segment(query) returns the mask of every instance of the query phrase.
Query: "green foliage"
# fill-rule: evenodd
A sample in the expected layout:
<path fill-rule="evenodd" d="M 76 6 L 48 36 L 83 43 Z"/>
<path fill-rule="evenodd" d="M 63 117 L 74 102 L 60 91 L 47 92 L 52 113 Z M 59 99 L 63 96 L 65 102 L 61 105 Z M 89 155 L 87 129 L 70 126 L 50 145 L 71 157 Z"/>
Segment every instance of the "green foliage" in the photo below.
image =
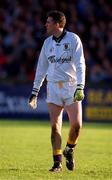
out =
<path fill-rule="evenodd" d="M 47 121 L 13 121 L 0 120 L 0 180 L 54 180 L 52 179 L 61 180 L 108 180 L 112 179 L 112 139 L 111 141 L 112 133 L 112 124 L 105 124 L 85 123 L 82 130 L 78 144 L 75 151 L 76 159 L 76 171 L 71 172 L 66 169 L 65 163 L 63 157 L 63 171 L 60 173 L 52 173 L 48 171 L 53 164 L 52 157 L 52 151 L 50 141 L 50 123 Z M 63 143 L 63 149 L 65 145 L 68 133 L 69 125 L 64 122 L 62 131 Z"/>

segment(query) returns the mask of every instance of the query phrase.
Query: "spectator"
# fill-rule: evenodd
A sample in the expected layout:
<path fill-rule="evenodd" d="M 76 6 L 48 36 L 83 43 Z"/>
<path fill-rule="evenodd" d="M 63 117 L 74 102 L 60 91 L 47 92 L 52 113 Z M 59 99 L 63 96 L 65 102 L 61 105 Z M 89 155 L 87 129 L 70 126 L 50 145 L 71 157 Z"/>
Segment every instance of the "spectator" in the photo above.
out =
<path fill-rule="evenodd" d="M 112 71 L 111 73 L 112 65 L 111 61 L 112 57 L 112 24 L 111 20 L 112 18 L 111 7 L 111 3 L 108 1 L 100 0 L 96 1 L 84 0 L 76 0 L 74 4 L 72 0 L 63 1 L 56 1 L 52 0 L 51 2 L 44 0 L 43 1 L 37 0 L 24 0 L 26 1 L 18 0 L 5 0 L 1 2 L 0 13 L 0 70 L 2 73 L 0 79 L 11 78 L 14 76 L 21 81 L 23 80 L 27 82 L 33 80 L 33 76 L 35 69 L 35 62 L 34 58 L 40 50 L 46 35 L 44 32 L 43 25 L 47 11 L 54 9 L 63 10 L 63 11 L 69 20 L 69 25 L 68 22 L 66 28 L 78 34 L 81 38 L 83 42 L 85 50 L 85 54 L 87 63 L 87 72 L 90 73 L 88 81 L 94 82 L 98 82 L 105 81 L 107 78 L 112 79 Z M 32 67 L 33 72 L 30 71 L 29 62 Z M 100 76 L 97 75 L 100 74 Z"/>

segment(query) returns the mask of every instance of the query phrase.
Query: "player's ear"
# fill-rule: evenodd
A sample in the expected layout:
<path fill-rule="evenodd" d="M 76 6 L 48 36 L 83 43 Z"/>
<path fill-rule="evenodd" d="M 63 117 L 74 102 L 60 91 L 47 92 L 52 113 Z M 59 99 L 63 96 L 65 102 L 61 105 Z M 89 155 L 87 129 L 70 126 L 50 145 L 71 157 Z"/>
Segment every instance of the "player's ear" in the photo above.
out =
<path fill-rule="evenodd" d="M 55 23 L 57 28 L 61 27 L 59 25 L 59 23 Z"/>

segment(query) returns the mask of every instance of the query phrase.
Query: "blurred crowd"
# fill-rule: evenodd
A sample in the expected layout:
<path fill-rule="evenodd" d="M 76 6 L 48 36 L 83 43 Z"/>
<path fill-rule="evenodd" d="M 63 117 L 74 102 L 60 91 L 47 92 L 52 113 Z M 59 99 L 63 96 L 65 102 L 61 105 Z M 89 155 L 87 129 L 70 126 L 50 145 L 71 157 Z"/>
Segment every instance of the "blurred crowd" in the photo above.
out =
<path fill-rule="evenodd" d="M 60 10 L 64 12 L 67 18 L 67 22 L 66 29 L 70 31 L 74 32 L 79 35 L 83 43 L 87 69 L 87 82 L 100 82 L 110 80 L 112 80 L 112 10 L 111 1 L 101 0 L 94 1 L 90 0 L 52 0 L 1 0 L 0 3 L 0 81 L 5 81 L 22 82 L 32 82 L 34 77 L 37 62 L 39 53 L 44 40 L 46 38 L 45 27 L 46 13 L 51 10 Z"/>

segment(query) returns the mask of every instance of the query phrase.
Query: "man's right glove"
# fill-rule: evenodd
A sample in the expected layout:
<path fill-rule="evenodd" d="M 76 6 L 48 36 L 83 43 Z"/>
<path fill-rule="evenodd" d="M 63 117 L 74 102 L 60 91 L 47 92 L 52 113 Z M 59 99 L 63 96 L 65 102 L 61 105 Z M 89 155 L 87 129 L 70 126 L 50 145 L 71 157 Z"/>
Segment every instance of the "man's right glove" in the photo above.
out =
<path fill-rule="evenodd" d="M 37 96 L 33 94 L 32 93 L 29 99 L 29 103 L 28 101 L 30 107 L 34 109 L 38 108 L 37 107 Z"/>
<path fill-rule="evenodd" d="M 37 102 L 38 90 L 34 88 L 33 87 L 32 93 L 29 99 L 28 103 L 31 108 L 36 109 L 37 107 Z"/>
<path fill-rule="evenodd" d="M 74 97 L 74 101 L 81 101 L 85 98 L 84 97 L 83 85 L 77 85 L 76 92 L 75 90 Z"/>

